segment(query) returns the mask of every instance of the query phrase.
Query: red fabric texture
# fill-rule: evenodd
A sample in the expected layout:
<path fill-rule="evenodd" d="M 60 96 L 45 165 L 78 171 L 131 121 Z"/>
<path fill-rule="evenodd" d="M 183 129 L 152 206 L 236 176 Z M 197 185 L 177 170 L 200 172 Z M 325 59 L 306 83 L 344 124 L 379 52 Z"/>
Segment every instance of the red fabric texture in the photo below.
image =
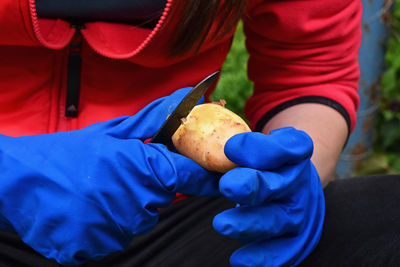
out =
<path fill-rule="evenodd" d="M 254 95 L 247 101 L 246 114 L 254 128 L 256 123 L 267 111 L 283 102 L 302 96 L 323 96 L 334 100 L 341 104 L 348 111 L 351 121 L 351 130 L 355 128 L 356 118 L 356 110 L 359 104 L 359 97 L 357 93 L 359 73 L 358 62 L 358 52 L 361 41 L 361 16 L 362 10 L 361 1 L 355 0 L 293 1 L 272 0 L 266 1 L 259 0 L 251 6 L 245 19 L 245 32 L 247 36 L 247 46 L 250 56 L 248 70 L 249 78 L 254 81 Z"/>
<path fill-rule="evenodd" d="M 79 114 L 78 118 L 68 118 L 64 116 L 69 43 L 75 31 L 66 21 L 37 19 L 34 0 L 5 0 L 0 2 L 0 121 L 1 133 L 12 136 L 47 133 L 81 128 L 93 123 L 124 115 L 132 115 L 153 100 L 183 87 L 192 86 L 214 71 L 220 69 L 230 48 L 232 33 L 218 40 L 208 38 L 198 54 L 172 58 L 168 56 L 167 44 L 173 35 L 175 26 L 179 21 L 179 17 L 169 18 L 170 10 L 175 7 L 173 0 L 169 0 L 160 21 L 152 31 L 129 25 L 99 22 L 87 23 L 82 32 L 85 40 L 82 45 L 82 69 Z M 357 59 L 358 48 L 361 40 L 361 30 L 360 25 L 361 1 L 343 0 L 306 1 L 250 0 L 244 21 L 248 50 L 250 54 L 249 77 L 254 83 L 254 95 L 248 100 L 245 112 L 252 126 L 270 109 L 285 101 L 298 97 L 314 95 L 328 97 L 342 104 L 350 115 L 353 129 L 356 121 L 355 111 L 358 104 L 357 90 L 359 73 Z"/>

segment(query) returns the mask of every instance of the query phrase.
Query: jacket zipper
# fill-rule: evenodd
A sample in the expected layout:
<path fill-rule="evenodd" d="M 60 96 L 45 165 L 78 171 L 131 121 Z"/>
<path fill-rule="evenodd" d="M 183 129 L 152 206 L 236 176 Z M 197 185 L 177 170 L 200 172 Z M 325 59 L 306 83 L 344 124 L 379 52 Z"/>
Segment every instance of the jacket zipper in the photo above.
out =
<path fill-rule="evenodd" d="M 72 26 L 76 28 L 75 34 L 70 43 L 70 49 L 68 58 L 67 69 L 67 89 L 66 93 L 65 114 L 66 117 L 75 118 L 78 116 L 79 110 L 79 100 L 81 80 L 81 58 L 82 36 L 80 30 L 84 26 L 77 24 Z"/>
<path fill-rule="evenodd" d="M 63 112 L 65 116 L 64 119 L 75 118 L 79 115 L 79 99 L 81 79 L 81 51 L 82 41 L 85 37 L 80 30 L 84 28 L 83 23 L 77 23 L 71 27 L 77 28 L 70 44 L 67 66 L 67 71 L 66 94 L 62 94 L 66 96 L 65 107 L 61 107 L 61 115 Z M 154 39 L 155 35 L 159 33 L 164 25 L 170 12 L 174 0 L 167 0 L 167 2 L 162 15 L 159 20 L 156 26 L 151 33 L 137 49 L 131 53 L 128 57 L 136 55 L 146 48 Z M 54 49 L 60 49 L 64 47 L 65 43 L 50 44 L 45 41 L 40 32 L 35 3 L 35 0 L 28 0 L 31 16 L 33 29 L 38 40 L 43 46 Z M 107 55 L 93 47 L 91 48 L 99 54 L 112 59 L 122 58 L 126 58 L 127 54 L 119 57 Z M 61 129 L 59 125 L 56 129 Z"/>

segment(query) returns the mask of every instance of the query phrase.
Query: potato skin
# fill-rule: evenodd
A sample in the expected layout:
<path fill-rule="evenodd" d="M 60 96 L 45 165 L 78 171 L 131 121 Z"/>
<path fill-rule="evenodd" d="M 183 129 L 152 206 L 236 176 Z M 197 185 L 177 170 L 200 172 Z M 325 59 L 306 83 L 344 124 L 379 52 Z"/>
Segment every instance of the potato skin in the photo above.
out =
<path fill-rule="evenodd" d="M 224 146 L 227 140 L 234 135 L 239 133 L 251 131 L 245 121 L 236 114 L 222 106 L 214 103 L 209 103 L 196 106 L 184 120 L 182 124 L 175 133 L 172 138 L 173 143 L 179 153 L 192 159 L 200 165 L 209 170 L 224 173 L 238 166 L 227 158 L 224 152 Z"/>

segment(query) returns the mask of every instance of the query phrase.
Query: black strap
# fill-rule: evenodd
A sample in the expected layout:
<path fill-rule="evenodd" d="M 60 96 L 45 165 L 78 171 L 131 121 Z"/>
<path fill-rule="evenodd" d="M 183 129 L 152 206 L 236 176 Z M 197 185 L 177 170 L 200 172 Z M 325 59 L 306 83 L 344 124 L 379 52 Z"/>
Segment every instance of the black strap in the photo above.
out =
<path fill-rule="evenodd" d="M 66 0 L 36 0 L 36 8 L 38 17 L 56 19 L 58 18 L 73 22 L 78 21 L 82 22 L 93 21 L 110 21 L 115 22 L 146 25 L 149 23 L 153 25 L 157 22 L 162 13 L 167 0 Z"/>

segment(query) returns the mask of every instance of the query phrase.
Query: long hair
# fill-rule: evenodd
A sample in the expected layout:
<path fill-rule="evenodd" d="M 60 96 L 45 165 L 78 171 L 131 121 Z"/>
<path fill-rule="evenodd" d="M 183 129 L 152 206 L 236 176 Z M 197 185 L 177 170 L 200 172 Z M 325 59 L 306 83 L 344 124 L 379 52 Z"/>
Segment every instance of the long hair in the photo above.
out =
<path fill-rule="evenodd" d="M 179 10 L 179 14 L 173 14 L 181 17 L 176 31 L 175 38 L 172 39 L 170 56 L 175 56 L 182 55 L 188 52 L 194 51 L 195 52 L 199 50 L 217 17 L 222 18 L 217 23 L 217 27 L 212 38 L 217 39 L 233 30 L 244 13 L 247 2 L 247 0 L 176 0 L 176 5 L 182 8 Z"/>

